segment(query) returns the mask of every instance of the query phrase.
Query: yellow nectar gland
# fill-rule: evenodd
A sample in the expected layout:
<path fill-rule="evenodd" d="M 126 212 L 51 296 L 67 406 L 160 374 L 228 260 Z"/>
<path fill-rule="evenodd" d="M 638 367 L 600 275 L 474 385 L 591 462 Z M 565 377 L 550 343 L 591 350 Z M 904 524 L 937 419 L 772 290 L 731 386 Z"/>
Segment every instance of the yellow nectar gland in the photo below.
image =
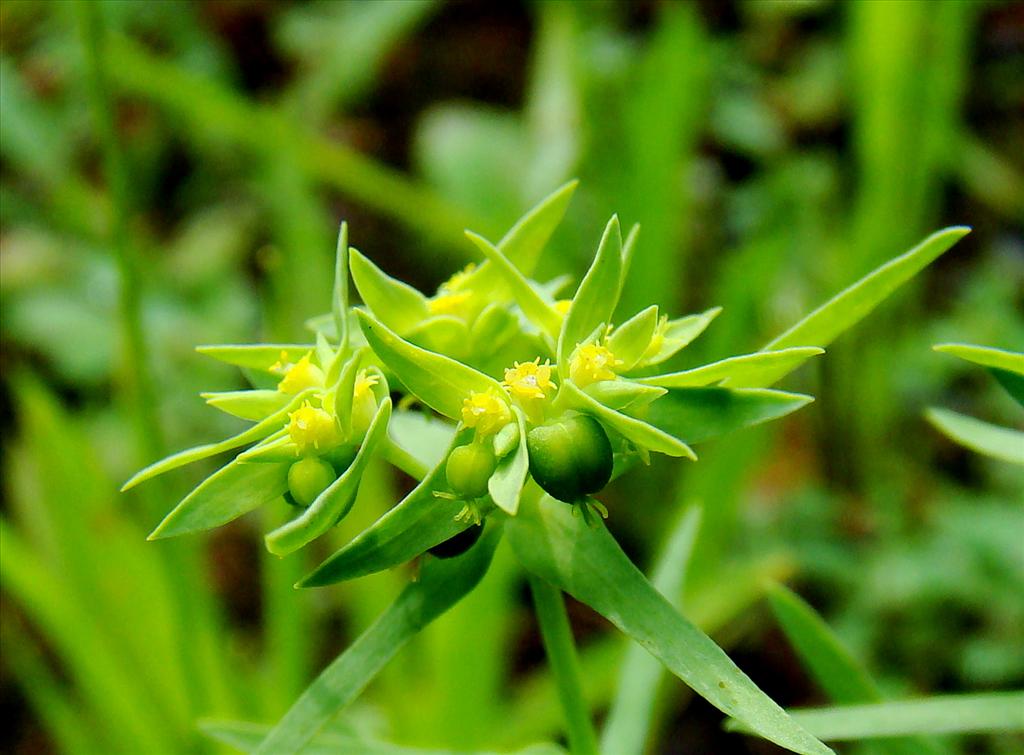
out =
<path fill-rule="evenodd" d="M 616 379 L 614 368 L 623 364 L 606 346 L 592 343 L 577 346 L 570 360 L 570 377 L 577 386 L 584 387 L 598 381 Z"/>
<path fill-rule="evenodd" d="M 310 361 L 311 353 L 307 353 L 295 364 L 286 364 L 287 353 L 282 351 L 280 360 L 271 367 L 271 371 L 284 371 L 284 376 L 278 385 L 278 391 L 289 394 L 297 394 L 306 389 L 323 387 L 325 378 L 322 370 Z"/>
<path fill-rule="evenodd" d="M 314 407 L 306 400 L 300 408 L 289 414 L 289 422 L 287 429 L 291 440 L 299 447 L 300 451 L 306 451 L 311 446 L 319 451 L 322 447 L 329 447 L 338 441 L 338 435 L 334 417 L 323 409 Z"/>
<path fill-rule="evenodd" d="M 473 392 L 464 400 L 461 412 L 462 420 L 466 427 L 475 428 L 479 434 L 493 434 L 512 420 L 510 411 L 505 401 L 493 391 Z"/>
<path fill-rule="evenodd" d="M 521 401 L 547 398 L 549 392 L 554 390 L 556 386 L 551 380 L 552 365 L 547 361 L 542 365 L 538 356 L 534 361 L 521 363 L 517 361 L 512 368 L 507 368 L 502 384 L 512 397 Z"/>
<path fill-rule="evenodd" d="M 359 401 L 372 396 L 372 388 L 379 383 L 379 375 L 368 375 L 366 370 L 360 370 L 356 378 L 354 386 L 353 397 L 354 401 Z"/>

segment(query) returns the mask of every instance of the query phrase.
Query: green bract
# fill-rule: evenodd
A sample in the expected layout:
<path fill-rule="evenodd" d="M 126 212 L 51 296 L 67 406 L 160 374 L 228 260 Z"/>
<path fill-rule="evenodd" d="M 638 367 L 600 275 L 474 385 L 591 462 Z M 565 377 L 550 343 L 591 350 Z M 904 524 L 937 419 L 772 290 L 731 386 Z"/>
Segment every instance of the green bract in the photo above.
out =
<path fill-rule="evenodd" d="M 757 352 L 679 369 L 680 352 L 718 317 L 720 309 L 674 318 L 654 306 L 617 315 L 619 298 L 639 236 L 635 226 L 623 241 L 618 219 L 612 216 L 596 243 L 594 258 L 571 298 L 556 299 L 564 280 L 540 282 L 531 277 L 576 188 L 573 181 L 542 201 L 496 243 L 468 232 L 479 263 L 455 273 L 430 297 L 389 276 L 369 256 L 349 248 L 345 224 L 339 234 L 334 292 L 329 314 L 312 320 L 314 343 L 208 346 L 199 351 L 243 369 L 253 389 L 203 394 L 210 405 L 253 424 L 231 438 L 178 453 L 137 473 L 126 488 L 184 464 L 239 448 L 238 456 L 197 486 L 157 527 L 152 538 L 208 530 L 269 502 L 283 507 L 286 495 L 303 508 L 265 537 L 268 550 L 284 557 L 325 533 L 350 511 L 369 465 L 390 462 L 419 480 L 413 491 L 299 582 L 302 587 L 326 585 L 394 567 L 428 552 L 451 561 L 442 565 L 426 555 L 422 581 L 409 587 L 390 611 L 334 663 L 265 739 L 258 752 L 296 752 L 361 689 L 407 639 L 469 591 L 485 572 L 498 539 L 506 532 L 520 566 L 529 574 L 547 644 L 572 642 L 559 620 L 556 587 L 589 604 L 654 654 L 666 667 L 745 728 L 797 753 L 829 753 L 757 688 L 710 639 L 683 618 L 631 564 L 594 512 L 608 513 L 597 498 L 610 479 L 657 453 L 696 461 L 692 444 L 786 415 L 807 404 L 812 398 L 768 387 L 805 362 L 968 231 L 958 227 L 939 232 L 845 290 Z M 963 352 L 986 366 L 1020 399 L 1020 354 Z M 645 501 L 631 501 L 628 510 L 612 508 L 614 516 L 642 516 Z M 348 301 L 349 274 L 364 303 L 354 308 Z M 432 419 L 410 408 L 417 401 Z"/>

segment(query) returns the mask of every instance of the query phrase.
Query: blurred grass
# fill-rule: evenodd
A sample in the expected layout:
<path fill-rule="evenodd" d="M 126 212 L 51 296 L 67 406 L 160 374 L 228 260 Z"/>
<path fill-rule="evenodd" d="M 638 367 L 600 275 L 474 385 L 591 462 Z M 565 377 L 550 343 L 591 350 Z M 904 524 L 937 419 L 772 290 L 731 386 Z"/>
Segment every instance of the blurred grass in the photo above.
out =
<path fill-rule="evenodd" d="M 202 471 L 184 471 L 139 499 L 114 492 L 163 437 L 173 447 L 214 437 L 233 426 L 193 398 L 198 390 L 237 388 L 239 378 L 193 354 L 194 343 L 303 338 L 302 321 L 326 309 L 337 221 L 349 219 L 354 243 L 427 291 L 473 255 L 466 226 L 495 239 L 531 203 L 574 175 L 583 182 L 540 273 L 579 275 L 608 214 L 643 225 L 623 308 L 659 302 L 677 314 L 723 304 L 725 312 L 678 366 L 754 349 L 816 303 L 936 226 L 973 224 L 972 240 L 789 384 L 820 396 L 818 403 L 777 428 L 761 428 L 699 447 L 700 463 L 683 469 L 663 463 L 624 478 L 610 491 L 611 527 L 643 565 L 685 502 L 700 500 L 704 514 L 684 590 L 689 616 L 743 656 L 759 681 L 785 705 L 821 702 L 793 658 L 780 657 L 758 610 L 764 576 L 792 578 L 888 694 L 1020 686 L 1023 567 L 1018 546 L 1020 474 L 952 447 L 920 421 L 920 407 L 935 403 L 993 419 L 1012 418 L 1012 403 L 928 347 L 955 339 L 1019 349 L 1024 340 L 1021 124 L 1012 72 L 1022 69 L 1010 5 L 995 2 L 609 3 L 476 6 L 454 3 L 100 3 L 93 71 L 109 75 L 109 126 L 105 142 L 92 110 L 75 5 L 7 1 L 0 8 L 0 331 L 4 419 L 0 578 L 3 606 L 3 695 L 20 714 L 1 746 L 24 753 L 42 745 L 66 752 L 194 751 L 211 748 L 193 725 L 197 716 L 273 721 L 319 668 L 386 607 L 408 575 L 399 571 L 308 594 L 290 589 L 310 556 L 270 557 L 249 524 L 170 546 L 142 540 L 158 516 Z M 560 723 L 519 575 L 501 549 L 494 568 L 475 593 L 411 644 L 345 719 L 358 732 L 408 743 L 453 747 L 518 746 L 557 733 Z M 695 747 L 728 748 L 716 720 L 668 681 L 660 687 L 650 751 L 668 751 L 683 729 Z M 574 608 L 586 694 L 599 714 L 612 700 L 621 646 L 591 614 Z M 402 482 L 381 465 L 369 474 L 356 510 L 333 539 L 340 543 L 395 500 Z M 1010 752 L 1012 740 L 952 740 L 952 751 Z M 153 399 L 132 399 L 135 380 L 150 383 Z M 156 415 L 138 431 L 139 401 Z M 127 293 L 128 315 L 113 303 Z"/>

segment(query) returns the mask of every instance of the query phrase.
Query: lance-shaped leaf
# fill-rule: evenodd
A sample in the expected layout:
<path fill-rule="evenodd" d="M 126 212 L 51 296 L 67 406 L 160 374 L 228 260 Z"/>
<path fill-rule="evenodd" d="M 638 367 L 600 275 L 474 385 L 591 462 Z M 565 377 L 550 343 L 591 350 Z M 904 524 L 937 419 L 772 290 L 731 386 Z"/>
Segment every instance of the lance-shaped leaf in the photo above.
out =
<path fill-rule="evenodd" d="M 513 517 L 518 509 L 521 494 L 529 467 L 529 460 L 527 448 L 525 419 L 521 410 L 514 406 L 512 410 L 516 421 L 515 425 L 518 429 L 518 442 L 514 450 L 506 455 L 498 463 L 495 471 L 488 482 L 488 491 L 496 505 Z"/>
<path fill-rule="evenodd" d="M 741 721 L 774 743 L 803 755 L 818 755 L 832 751 L 802 729 L 746 676 L 710 638 L 685 619 L 645 578 L 624 554 L 602 523 L 590 527 L 566 505 L 545 495 L 537 501 L 524 500 L 517 516 L 506 521 L 506 530 L 510 545 L 523 566 L 596 610 L 662 662 L 672 672 L 718 709 Z"/>
<path fill-rule="evenodd" d="M 707 386 L 721 381 L 723 386 L 742 387 L 749 385 L 757 385 L 760 380 L 780 369 L 792 370 L 811 357 L 824 353 L 823 349 L 816 347 L 796 347 L 777 351 L 766 351 L 732 357 L 683 371 L 641 378 L 637 380 L 644 384 L 670 388 Z"/>
<path fill-rule="evenodd" d="M 348 343 L 348 290 L 349 286 L 348 273 L 349 269 L 348 250 L 348 228 L 347 223 L 343 221 L 340 225 L 336 248 L 336 253 L 331 312 L 336 332 L 336 338 L 339 343 L 339 351 L 346 352 Z"/>
<path fill-rule="evenodd" d="M 993 458 L 1019 465 L 1024 465 L 1024 432 L 998 426 L 946 409 L 932 407 L 926 411 L 925 416 L 936 428 L 958 443 L 970 449 Z"/>
<path fill-rule="evenodd" d="M 572 300 L 569 310 L 561 324 L 557 348 L 558 365 L 560 377 L 564 380 L 569 377 L 569 358 L 576 346 L 580 342 L 598 326 L 611 321 L 619 297 L 622 262 L 622 240 L 617 216 L 613 216 L 605 228 L 595 257 Z"/>
<path fill-rule="evenodd" d="M 562 322 L 562 317 L 542 295 L 532 282 L 523 275 L 510 260 L 505 257 L 500 250 L 482 237 L 467 230 L 466 235 L 483 254 L 503 280 L 515 301 L 529 320 L 542 331 L 555 339 Z"/>
<path fill-rule="evenodd" d="M 467 352 L 467 347 L 469 343 L 469 329 L 464 320 L 451 315 L 437 315 L 424 320 L 404 334 L 407 340 L 428 350 L 448 354 L 460 355 Z"/>
<path fill-rule="evenodd" d="M 448 559 L 426 559 L 418 579 L 406 587 L 389 609 L 319 675 L 266 737 L 256 752 L 262 755 L 296 753 L 343 708 L 352 702 L 405 643 L 474 588 L 487 570 L 500 535 L 500 524 L 492 522 L 478 542 L 463 555 Z"/>
<path fill-rule="evenodd" d="M 370 460 L 386 436 L 388 423 L 391 413 L 391 400 L 387 397 L 380 405 L 354 460 L 341 476 L 325 489 L 302 514 L 268 534 L 265 539 L 266 548 L 275 555 L 284 556 L 307 544 L 327 531 L 349 512 L 355 500 L 360 481 Z"/>
<path fill-rule="evenodd" d="M 314 349 L 314 345 L 288 344 L 250 344 L 236 345 L 224 344 L 222 345 L 202 345 L 195 347 L 197 352 L 231 365 L 268 372 L 272 366 L 279 362 L 297 362 L 306 354 Z"/>
<path fill-rule="evenodd" d="M 1024 732 L 1024 692 L 1015 691 L 941 696 L 914 700 L 839 706 L 831 708 L 792 710 L 790 714 L 793 719 L 822 739 L 833 741 L 859 740 L 910 735 L 945 734 L 965 734 L 993 732 Z M 747 732 L 748 728 L 743 722 L 729 721 L 726 728 Z"/>
<path fill-rule="evenodd" d="M 643 367 L 658 364 L 665 361 L 673 356 L 688 345 L 699 336 L 722 311 L 722 307 L 715 307 L 700 313 L 686 316 L 668 321 L 661 339 L 660 343 L 653 353 L 644 357 L 637 363 L 637 367 Z"/>
<path fill-rule="evenodd" d="M 640 383 L 633 380 L 606 380 L 591 384 L 585 389 L 585 393 L 607 407 L 621 412 L 628 407 L 638 408 L 646 405 L 667 393 L 667 389 Z"/>
<path fill-rule="evenodd" d="M 287 479 L 288 463 L 246 463 L 236 460 L 223 467 L 201 483 L 178 504 L 149 536 L 150 540 L 161 539 L 211 529 L 224 524 L 282 495 L 287 489 Z"/>
<path fill-rule="evenodd" d="M 866 670 L 848 651 L 820 616 L 799 597 L 785 587 L 776 584 L 769 589 L 768 596 L 772 611 L 802 663 L 817 683 L 835 703 L 845 704 L 882 701 L 881 692 Z M 886 752 L 896 755 L 933 755 L 937 750 L 925 739 L 889 739 L 884 743 Z"/>
<path fill-rule="evenodd" d="M 659 317 L 659 310 L 657 305 L 652 305 L 638 313 L 614 330 L 607 340 L 607 346 L 621 363 L 619 371 L 626 372 L 634 367 L 647 349 L 658 325 Z"/>
<path fill-rule="evenodd" d="M 669 389 L 666 395 L 636 411 L 631 408 L 626 411 L 674 437 L 689 443 L 699 442 L 784 416 L 814 401 L 811 396 L 766 389 L 735 389 L 715 387 Z"/>
<path fill-rule="evenodd" d="M 355 248 L 350 248 L 349 253 L 349 263 L 353 281 L 364 303 L 377 319 L 392 329 L 403 333 L 416 326 L 430 315 L 426 297 L 414 288 L 403 282 L 389 276 Z"/>
<path fill-rule="evenodd" d="M 228 414 L 245 420 L 256 421 L 261 420 L 289 403 L 292 396 L 276 390 L 242 390 L 223 392 L 207 392 L 200 394 L 206 403 Z"/>
<path fill-rule="evenodd" d="M 620 289 L 624 286 L 635 253 L 641 228 L 639 224 L 635 223 L 631 228 L 623 244 L 622 251 L 622 265 L 620 279 Z"/>
<path fill-rule="evenodd" d="M 641 448 L 675 457 L 685 457 L 696 461 L 696 456 L 685 442 L 645 421 L 611 409 L 580 390 L 570 379 L 563 383 L 561 390 L 565 391 L 568 402 L 573 406 L 592 415 L 608 428 L 614 431 Z M 660 402 L 663 398 L 654 403 Z"/>
<path fill-rule="evenodd" d="M 287 421 L 289 412 L 295 409 L 315 391 L 311 389 L 297 394 L 283 407 L 248 429 L 236 435 L 217 443 L 207 444 L 181 451 L 142 469 L 126 482 L 122 487 L 123 492 L 148 479 L 185 465 L 262 439 L 281 428 Z"/>
<path fill-rule="evenodd" d="M 900 286 L 909 280 L 968 233 L 970 229 L 961 225 L 936 232 L 907 252 L 883 265 L 835 296 L 781 335 L 764 346 L 764 351 L 800 346 L 827 346 L 837 337 L 865 317 Z M 761 377 L 760 386 L 768 386 L 785 376 L 790 370 L 781 367 Z"/>
<path fill-rule="evenodd" d="M 956 343 L 935 345 L 933 349 L 939 352 L 949 354 L 985 367 L 1017 402 L 1024 407 L 1024 354 L 995 348 Z"/>
<path fill-rule="evenodd" d="M 494 392 L 499 396 L 505 395 L 499 383 L 492 378 L 455 360 L 410 344 L 367 313 L 360 312 L 359 317 L 363 333 L 374 352 L 411 392 L 426 405 L 455 421 L 459 421 L 464 400 L 472 392 Z"/>
<path fill-rule="evenodd" d="M 446 453 L 443 459 L 406 497 L 350 542 L 326 560 L 299 583 L 298 587 L 316 587 L 351 579 L 384 570 L 406 562 L 471 526 L 465 521 L 457 521 L 455 517 L 465 505 L 464 501 L 434 496 L 435 491 L 448 491 L 445 475 Z M 449 450 L 469 441 L 473 434 L 472 429 L 464 429 L 455 435 Z"/>

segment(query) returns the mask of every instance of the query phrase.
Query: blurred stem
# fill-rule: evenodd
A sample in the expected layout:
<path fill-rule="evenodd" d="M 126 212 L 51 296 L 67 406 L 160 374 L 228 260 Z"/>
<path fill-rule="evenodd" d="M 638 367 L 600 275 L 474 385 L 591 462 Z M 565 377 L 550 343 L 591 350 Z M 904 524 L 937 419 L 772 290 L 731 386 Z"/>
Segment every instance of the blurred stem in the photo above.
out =
<path fill-rule="evenodd" d="M 582 691 L 580 664 L 562 596 L 558 589 L 536 576 L 529 575 L 529 583 L 545 649 L 558 689 L 560 701 L 564 712 L 570 749 L 574 755 L 589 755 L 598 753 L 597 739 Z"/>
<path fill-rule="evenodd" d="M 99 8 L 95 0 L 75 3 L 83 42 L 86 81 L 102 149 L 104 170 L 111 197 L 110 242 L 118 266 L 120 322 L 123 342 L 121 381 L 127 396 L 139 448 L 149 461 L 162 454 L 162 435 L 156 412 L 155 396 L 142 325 L 139 264 L 129 242 L 128 221 L 131 210 L 128 194 L 128 173 L 125 159 L 116 134 L 113 105 L 107 80 L 104 55 L 106 35 Z"/>

